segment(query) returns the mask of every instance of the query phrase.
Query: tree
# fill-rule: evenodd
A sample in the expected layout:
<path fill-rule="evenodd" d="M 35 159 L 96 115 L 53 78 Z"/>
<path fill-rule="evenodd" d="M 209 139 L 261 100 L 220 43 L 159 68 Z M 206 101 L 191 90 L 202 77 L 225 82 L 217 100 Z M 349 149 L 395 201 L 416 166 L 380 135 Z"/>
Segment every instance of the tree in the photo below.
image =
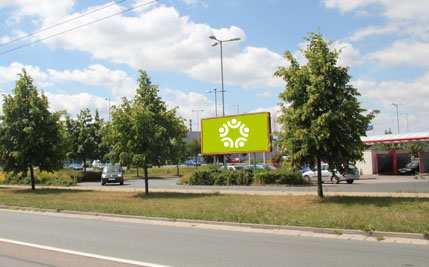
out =
<path fill-rule="evenodd" d="M 102 120 L 99 117 L 97 110 L 94 119 L 89 109 L 85 109 L 80 111 L 75 120 L 67 116 L 66 121 L 67 137 L 70 150 L 67 155 L 70 159 L 78 160 L 83 163 L 84 172 L 86 172 L 86 163 L 88 159 L 92 159 L 101 158 L 105 152 L 106 148 L 103 146 L 101 137 L 103 124 Z"/>
<path fill-rule="evenodd" d="M 158 87 L 152 84 L 149 77 L 145 72 L 140 70 L 136 94 L 132 100 L 124 98 L 119 106 L 113 107 L 111 129 L 109 139 L 111 143 L 112 150 L 110 154 L 113 160 L 119 161 L 121 153 L 128 153 L 130 157 L 141 164 L 144 170 L 145 188 L 146 195 L 149 193 L 148 184 L 148 170 L 149 166 L 162 164 L 174 156 L 172 152 L 179 140 L 185 138 L 187 131 L 182 119 L 177 116 L 175 109 L 168 109 L 165 103 L 161 99 L 158 94 Z"/>
<path fill-rule="evenodd" d="M 303 52 L 307 61 L 306 65 L 300 65 L 290 52 L 285 52 L 285 58 L 291 64 L 287 67 L 280 67 L 274 74 L 287 82 L 285 90 L 280 96 L 282 103 L 282 115 L 278 118 L 282 128 L 280 137 L 291 158 L 292 165 L 297 168 L 307 164 L 312 165 L 317 164 L 317 171 L 318 196 L 323 198 L 323 192 L 321 174 L 321 162 L 327 162 L 332 171 L 344 172 L 352 164 L 361 159 L 365 147 L 360 138 L 366 135 L 368 125 L 375 115 L 371 112 L 364 116 L 365 110 L 361 107 L 357 98 L 359 95 L 358 90 L 349 83 L 351 78 L 346 67 L 342 67 L 337 64 L 339 52 L 330 48 L 328 43 L 324 40 L 322 34 L 312 33 L 306 38 L 307 46 Z"/>
<path fill-rule="evenodd" d="M 13 95 L 6 96 L 4 100 L 2 121 L 0 125 L 0 160 L 4 167 L 4 170 L 8 172 L 20 173 L 25 175 L 30 171 L 31 183 L 31 188 L 35 191 L 35 185 L 34 168 L 38 167 L 40 171 L 46 171 L 50 172 L 59 169 L 62 165 L 62 161 L 64 157 L 64 153 L 59 119 L 62 113 L 58 112 L 51 113 L 48 109 L 49 108 L 47 96 L 39 93 L 33 82 L 32 78 L 23 70 L 19 77 L 13 90 Z"/>

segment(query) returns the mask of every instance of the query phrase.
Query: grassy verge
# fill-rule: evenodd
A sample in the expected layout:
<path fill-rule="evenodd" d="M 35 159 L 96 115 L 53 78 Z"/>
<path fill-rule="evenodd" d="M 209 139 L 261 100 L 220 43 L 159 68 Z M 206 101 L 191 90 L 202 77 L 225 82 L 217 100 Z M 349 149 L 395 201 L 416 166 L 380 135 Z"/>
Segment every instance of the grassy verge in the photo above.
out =
<path fill-rule="evenodd" d="M 61 190 L 38 190 L 34 192 L 26 190 L 0 189 L 0 204 L 40 208 L 60 209 L 134 215 L 175 218 L 267 224 L 305 226 L 384 231 L 424 233 L 429 233 L 429 199 L 352 197 L 328 197 L 324 202 L 310 196 L 261 196 L 202 194 L 154 193 L 148 196 L 129 192 L 104 192 Z"/>

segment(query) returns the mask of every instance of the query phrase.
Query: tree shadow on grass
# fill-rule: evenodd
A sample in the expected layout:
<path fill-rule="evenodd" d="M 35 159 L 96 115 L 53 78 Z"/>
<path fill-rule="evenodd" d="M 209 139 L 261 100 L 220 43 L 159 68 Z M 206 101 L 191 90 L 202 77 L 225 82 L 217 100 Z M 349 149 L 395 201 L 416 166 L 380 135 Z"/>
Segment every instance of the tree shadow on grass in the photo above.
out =
<path fill-rule="evenodd" d="M 66 193 L 76 193 L 91 192 L 91 190 L 82 190 L 62 189 L 37 189 L 36 187 L 36 190 L 26 189 L 17 189 L 11 190 L 13 193 L 18 194 L 24 194 L 43 195 L 54 195 Z"/>
<path fill-rule="evenodd" d="M 392 197 L 374 197 L 342 196 L 333 196 L 331 197 L 326 197 L 325 199 L 321 200 L 316 199 L 315 201 L 319 203 L 336 204 L 347 206 L 366 206 L 371 205 L 379 207 L 389 207 L 395 205 L 417 203 L 429 203 L 429 198 L 414 198 Z"/>
<path fill-rule="evenodd" d="M 179 199 L 177 200 L 194 199 L 198 198 L 213 197 L 220 196 L 220 194 L 216 192 L 217 193 L 186 193 L 166 192 L 156 192 L 154 193 L 150 193 L 147 195 L 143 193 L 139 193 L 135 195 L 136 198 L 147 199 Z"/>

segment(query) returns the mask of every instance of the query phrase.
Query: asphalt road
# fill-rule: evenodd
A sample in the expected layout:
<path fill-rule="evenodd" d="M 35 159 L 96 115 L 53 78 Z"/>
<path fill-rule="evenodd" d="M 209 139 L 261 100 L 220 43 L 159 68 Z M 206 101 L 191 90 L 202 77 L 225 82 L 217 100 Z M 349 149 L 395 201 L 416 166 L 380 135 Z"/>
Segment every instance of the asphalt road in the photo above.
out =
<path fill-rule="evenodd" d="M 341 183 L 339 184 L 335 184 L 327 183 L 323 185 L 326 192 L 390 192 L 429 193 L 429 179 L 421 180 L 416 180 L 411 177 L 382 177 L 384 178 L 365 180 L 357 180 L 352 184 Z M 177 185 L 178 179 L 173 177 L 170 179 L 156 179 L 150 180 L 150 188 L 181 189 L 192 189 L 233 190 L 269 191 L 309 191 L 313 192 L 317 190 L 315 186 L 230 186 L 197 186 Z M 144 180 L 128 180 L 123 187 L 127 188 L 144 188 Z M 79 186 L 86 187 L 102 187 L 98 182 L 87 182 L 85 183 L 80 183 Z M 106 186 L 114 187 L 119 185 L 110 184 Z"/>
<path fill-rule="evenodd" d="M 301 237 L 283 235 L 200 229 L 152 224 L 115 222 L 96 219 L 72 218 L 0 210 L 0 238 L 8 239 L 94 254 L 172 266 L 311 266 L 408 266 L 428 266 L 429 260 L 428 246 L 392 244 L 364 241 Z M 23 260 L 13 255 L 0 242 L 0 266 L 65 266 L 61 265 L 39 264 L 36 259 L 45 259 L 47 251 L 39 251 L 40 256 Z M 22 257 L 28 252 L 24 247 L 19 253 Z M 90 266 L 84 260 L 85 265 L 77 265 L 71 264 L 66 266 Z M 62 255 L 52 255 L 54 261 Z M 113 266 L 113 265 L 95 265 L 94 266 Z"/>

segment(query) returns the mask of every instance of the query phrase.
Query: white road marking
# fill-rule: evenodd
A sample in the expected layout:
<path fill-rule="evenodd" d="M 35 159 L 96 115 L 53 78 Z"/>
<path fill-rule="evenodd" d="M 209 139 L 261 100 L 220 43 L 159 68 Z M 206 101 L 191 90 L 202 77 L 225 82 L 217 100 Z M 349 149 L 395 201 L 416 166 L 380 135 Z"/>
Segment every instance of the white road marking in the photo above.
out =
<path fill-rule="evenodd" d="M 8 243 L 18 245 L 30 247 L 39 249 L 46 250 L 63 253 L 80 256 L 84 257 L 88 257 L 102 260 L 133 265 L 139 266 L 152 267 L 169 267 L 171 266 L 157 264 L 153 263 L 144 262 L 140 261 L 130 260 L 119 258 L 106 256 L 90 253 L 88 253 L 54 247 L 25 242 L 7 239 L 0 238 L 0 242 Z"/>

